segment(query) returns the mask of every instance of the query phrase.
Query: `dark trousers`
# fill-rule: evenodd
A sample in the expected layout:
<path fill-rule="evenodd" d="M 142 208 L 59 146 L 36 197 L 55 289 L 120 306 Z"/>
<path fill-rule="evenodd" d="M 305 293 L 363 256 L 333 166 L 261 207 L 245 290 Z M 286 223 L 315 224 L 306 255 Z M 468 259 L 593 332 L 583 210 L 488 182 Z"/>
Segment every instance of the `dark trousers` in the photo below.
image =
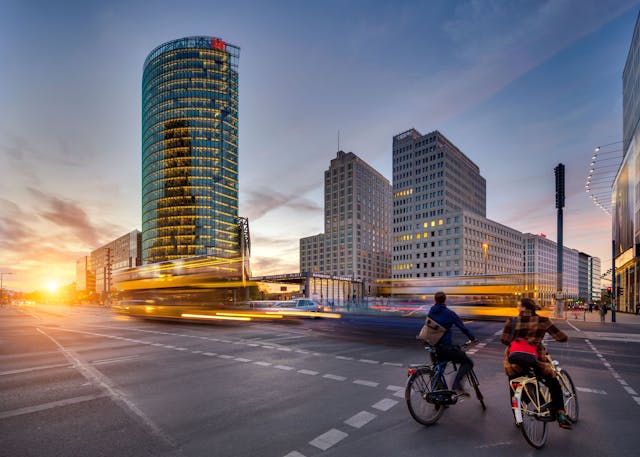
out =
<path fill-rule="evenodd" d="M 461 382 L 467 374 L 473 367 L 473 361 L 459 347 L 451 345 L 443 345 L 436 348 L 438 360 L 443 361 L 447 360 L 455 363 L 459 366 L 451 388 L 455 390 L 461 388 Z"/>

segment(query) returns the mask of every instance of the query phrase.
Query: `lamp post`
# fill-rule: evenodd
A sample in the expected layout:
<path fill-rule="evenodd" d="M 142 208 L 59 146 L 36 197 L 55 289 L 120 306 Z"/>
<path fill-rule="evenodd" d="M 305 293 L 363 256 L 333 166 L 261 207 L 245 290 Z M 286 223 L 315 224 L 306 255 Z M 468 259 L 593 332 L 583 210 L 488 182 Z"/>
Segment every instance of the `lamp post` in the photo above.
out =
<path fill-rule="evenodd" d="M 10 272 L 0 272 L 0 304 L 1 306 L 4 302 L 3 301 L 3 276 L 6 275 L 11 275 L 14 273 Z"/>
<path fill-rule="evenodd" d="M 484 254 L 484 274 L 487 275 L 487 270 L 488 264 L 487 266 L 488 260 L 488 247 L 490 246 L 486 242 L 482 244 L 482 246 Z"/>

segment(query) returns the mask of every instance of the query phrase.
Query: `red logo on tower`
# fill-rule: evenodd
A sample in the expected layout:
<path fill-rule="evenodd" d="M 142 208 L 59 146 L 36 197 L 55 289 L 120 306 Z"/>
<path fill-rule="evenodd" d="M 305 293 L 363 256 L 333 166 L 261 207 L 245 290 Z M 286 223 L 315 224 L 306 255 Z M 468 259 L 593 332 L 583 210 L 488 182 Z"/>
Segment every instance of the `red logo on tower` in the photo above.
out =
<path fill-rule="evenodd" d="M 226 50 L 226 43 L 223 41 L 219 39 L 213 39 L 212 38 L 211 43 L 212 48 L 217 50 L 224 51 Z"/>

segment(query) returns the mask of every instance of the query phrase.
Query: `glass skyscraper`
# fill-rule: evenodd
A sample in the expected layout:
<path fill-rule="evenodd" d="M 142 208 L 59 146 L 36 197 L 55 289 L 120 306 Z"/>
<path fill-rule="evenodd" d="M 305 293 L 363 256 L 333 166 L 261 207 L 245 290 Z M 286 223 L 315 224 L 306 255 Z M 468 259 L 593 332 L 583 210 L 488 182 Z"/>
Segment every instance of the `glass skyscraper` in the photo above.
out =
<path fill-rule="evenodd" d="M 234 258 L 240 256 L 240 239 L 238 227 L 238 70 L 239 48 L 215 37 L 198 36 L 178 39 L 161 45 L 149 54 L 144 64 L 142 86 L 142 256 L 144 264 L 205 255 L 220 258 Z"/>

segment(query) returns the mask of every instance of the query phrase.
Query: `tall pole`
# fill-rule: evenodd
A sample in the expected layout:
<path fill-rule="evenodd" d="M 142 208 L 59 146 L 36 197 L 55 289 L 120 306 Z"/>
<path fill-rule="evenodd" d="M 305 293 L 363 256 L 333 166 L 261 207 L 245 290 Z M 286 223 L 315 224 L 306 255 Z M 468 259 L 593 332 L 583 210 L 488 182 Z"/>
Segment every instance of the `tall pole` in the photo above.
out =
<path fill-rule="evenodd" d="M 611 311 L 612 315 L 611 320 L 612 322 L 616 322 L 616 306 L 617 300 L 616 273 L 615 264 L 616 248 L 616 244 L 615 240 L 612 240 L 612 286 L 611 290 L 612 295 L 611 300 Z"/>
<path fill-rule="evenodd" d="M 564 299 L 562 291 L 563 285 L 563 209 L 565 205 L 565 166 L 561 163 L 553 169 L 555 173 L 556 193 L 557 223 L 557 272 L 556 317 L 564 317 Z"/>

